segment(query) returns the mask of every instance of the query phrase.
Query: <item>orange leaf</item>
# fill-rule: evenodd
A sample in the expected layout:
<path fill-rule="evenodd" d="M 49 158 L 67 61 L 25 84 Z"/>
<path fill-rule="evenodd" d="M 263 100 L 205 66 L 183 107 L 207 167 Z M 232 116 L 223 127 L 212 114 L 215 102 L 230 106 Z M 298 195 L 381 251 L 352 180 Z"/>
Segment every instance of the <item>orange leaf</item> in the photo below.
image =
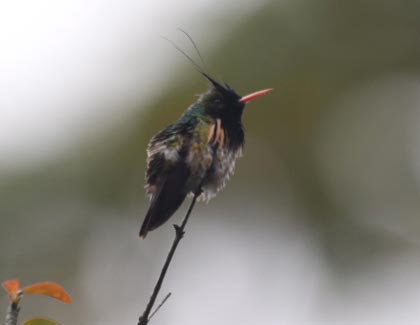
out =
<path fill-rule="evenodd" d="M 14 302 L 16 302 L 19 290 L 19 285 L 20 285 L 18 280 L 12 279 L 14 280 L 8 280 L 3 282 L 2 285 L 9 295 L 10 299 Z"/>
<path fill-rule="evenodd" d="M 56 299 L 69 304 L 71 303 L 71 299 L 70 297 L 62 287 L 55 283 L 51 282 L 39 282 L 41 283 L 36 283 L 28 286 L 22 289 L 23 294 L 36 294 L 49 296 Z"/>

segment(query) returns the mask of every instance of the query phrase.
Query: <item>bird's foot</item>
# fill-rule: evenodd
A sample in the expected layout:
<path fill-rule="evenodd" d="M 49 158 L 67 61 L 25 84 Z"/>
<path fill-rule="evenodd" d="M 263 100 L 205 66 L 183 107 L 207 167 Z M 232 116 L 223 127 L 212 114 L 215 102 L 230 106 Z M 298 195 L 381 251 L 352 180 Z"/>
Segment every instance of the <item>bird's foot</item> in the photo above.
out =
<path fill-rule="evenodd" d="M 179 225 L 175 224 L 173 225 L 175 230 L 176 234 L 177 237 L 182 238 L 184 236 L 185 232 Z"/>

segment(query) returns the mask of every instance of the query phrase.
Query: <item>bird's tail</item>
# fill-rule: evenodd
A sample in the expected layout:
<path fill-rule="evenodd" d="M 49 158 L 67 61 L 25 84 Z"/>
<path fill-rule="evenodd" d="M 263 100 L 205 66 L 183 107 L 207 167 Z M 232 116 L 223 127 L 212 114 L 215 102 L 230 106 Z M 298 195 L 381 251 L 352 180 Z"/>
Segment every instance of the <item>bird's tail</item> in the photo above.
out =
<path fill-rule="evenodd" d="M 140 237 L 145 238 L 148 232 L 153 230 L 157 228 L 163 224 L 172 216 L 182 203 L 187 195 L 181 193 L 173 194 L 171 198 L 164 197 L 161 193 L 157 199 L 152 203 L 147 212 L 139 233 Z"/>
<path fill-rule="evenodd" d="M 180 164 L 166 178 L 164 182 L 156 192 L 152 199 L 151 204 L 147 212 L 139 233 L 140 237 L 145 238 L 148 232 L 153 230 L 160 226 L 164 223 L 172 216 L 182 203 L 187 195 L 187 191 L 185 189 L 185 184 L 189 174 L 189 170 L 184 164 Z"/>

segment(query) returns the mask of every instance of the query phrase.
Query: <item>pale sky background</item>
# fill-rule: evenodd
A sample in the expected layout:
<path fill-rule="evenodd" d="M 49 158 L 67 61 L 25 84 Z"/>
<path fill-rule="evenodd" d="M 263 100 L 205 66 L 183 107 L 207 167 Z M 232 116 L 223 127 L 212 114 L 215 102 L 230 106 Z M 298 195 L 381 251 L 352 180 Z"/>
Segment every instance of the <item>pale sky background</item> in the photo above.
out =
<path fill-rule="evenodd" d="M 227 188 L 223 196 L 207 205 L 199 205 L 190 224 L 188 236 L 182 243 L 164 290 L 174 290 L 174 295 L 156 317 L 156 323 L 169 323 L 174 319 L 183 324 L 213 324 L 221 318 L 222 324 L 329 325 L 420 325 L 420 261 L 417 225 L 418 215 L 418 186 L 420 178 L 420 141 L 419 76 L 397 73 L 358 84 L 331 103 L 331 112 L 320 117 L 319 127 L 313 138 L 313 153 L 325 186 L 325 193 L 348 213 L 342 219 L 351 218 L 367 228 L 393 234 L 413 245 L 397 254 L 361 265 L 352 274 L 339 279 L 325 256 L 324 244 L 312 229 L 312 223 L 304 224 L 311 212 L 294 206 L 294 198 L 289 198 L 287 175 L 270 175 L 272 180 L 284 179 L 276 193 L 256 193 L 246 179 Z M 176 27 L 186 29 L 196 40 L 202 52 L 209 55 L 236 25 L 265 3 L 254 0 L 236 1 L 204 0 L 200 1 L 70 0 L 0 1 L 0 173 L 11 174 L 33 169 L 81 145 L 130 117 L 134 110 L 160 96 L 179 71 L 193 75 L 194 69 L 161 35 L 170 38 L 195 57 L 194 49 Z M 17 253 L 26 256 L 60 238 L 73 239 L 72 230 L 92 221 L 91 228 L 80 230 L 81 266 L 74 276 L 76 297 L 71 307 L 48 307 L 57 319 L 72 320 L 76 309 L 88 324 L 134 324 L 144 304 L 142 295 L 148 297 L 151 284 L 147 281 L 157 273 L 154 258 L 166 255 L 163 245 L 173 233 L 168 224 L 141 243 L 137 237 L 137 223 L 142 211 L 135 210 L 136 216 L 122 216 L 120 211 L 102 209 L 84 201 L 83 183 L 75 201 L 52 202 L 44 200 L 25 239 L 16 243 Z M 247 149 L 255 155 L 239 161 L 242 169 L 262 157 L 267 160 L 281 155 L 255 135 L 247 141 Z M 310 27 L 302 28 L 301 15 L 291 16 L 290 29 L 300 33 L 303 45 Z M 27 220 L 12 214 L 6 216 L 16 233 Z M 302 2 L 280 1 L 286 11 Z M 218 218 L 213 216 L 237 214 L 241 219 Z M 38 236 L 39 230 L 52 229 L 50 236 Z M 275 91 L 294 91 L 293 83 Z M 37 201 L 36 193 L 30 192 L 30 200 Z M 307 10 L 304 14 L 310 20 L 313 11 Z M 415 186 L 406 180 L 415 177 Z M 148 204 L 144 198 L 139 198 L 140 204 Z M 235 197 L 235 186 L 242 188 Z M 30 261 L 27 265 L 36 266 L 37 261 Z M 66 214 L 80 219 L 77 223 Z M 112 309 L 122 310 L 118 316 Z M 346 253 L 352 255 L 351 245 Z"/>
<path fill-rule="evenodd" d="M 207 40 L 199 43 L 203 52 L 226 33 L 219 30 L 229 20 L 233 25 L 265 2 L 248 0 L 241 2 L 241 9 L 238 13 L 238 1 L 171 1 L 97 0 L 54 1 L 50 0 L 29 1 L 1 1 L 0 6 L 0 170 L 10 170 L 40 162 L 59 152 L 64 152 L 72 145 L 104 124 L 109 125 L 119 119 L 128 118 L 130 103 L 138 102 L 138 98 L 147 101 L 160 91 L 159 87 L 169 75 L 167 71 L 174 73 L 179 66 L 186 66 L 186 60 L 160 37 L 163 35 L 172 38 L 193 54 L 192 47 L 178 31 L 177 27 L 184 28 L 197 38 Z M 222 16 L 217 9 L 217 5 L 223 5 Z M 211 15 L 217 12 L 217 20 Z M 210 26 L 212 32 L 206 33 Z"/>

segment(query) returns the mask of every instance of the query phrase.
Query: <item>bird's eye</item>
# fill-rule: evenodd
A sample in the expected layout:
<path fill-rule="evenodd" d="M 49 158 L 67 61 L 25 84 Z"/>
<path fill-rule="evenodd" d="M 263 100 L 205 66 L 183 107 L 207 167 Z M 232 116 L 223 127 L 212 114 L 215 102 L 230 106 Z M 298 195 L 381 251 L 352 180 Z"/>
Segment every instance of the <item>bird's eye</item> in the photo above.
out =
<path fill-rule="evenodd" d="M 222 102 L 223 101 L 219 98 L 215 98 L 213 101 L 214 104 L 221 104 Z"/>

